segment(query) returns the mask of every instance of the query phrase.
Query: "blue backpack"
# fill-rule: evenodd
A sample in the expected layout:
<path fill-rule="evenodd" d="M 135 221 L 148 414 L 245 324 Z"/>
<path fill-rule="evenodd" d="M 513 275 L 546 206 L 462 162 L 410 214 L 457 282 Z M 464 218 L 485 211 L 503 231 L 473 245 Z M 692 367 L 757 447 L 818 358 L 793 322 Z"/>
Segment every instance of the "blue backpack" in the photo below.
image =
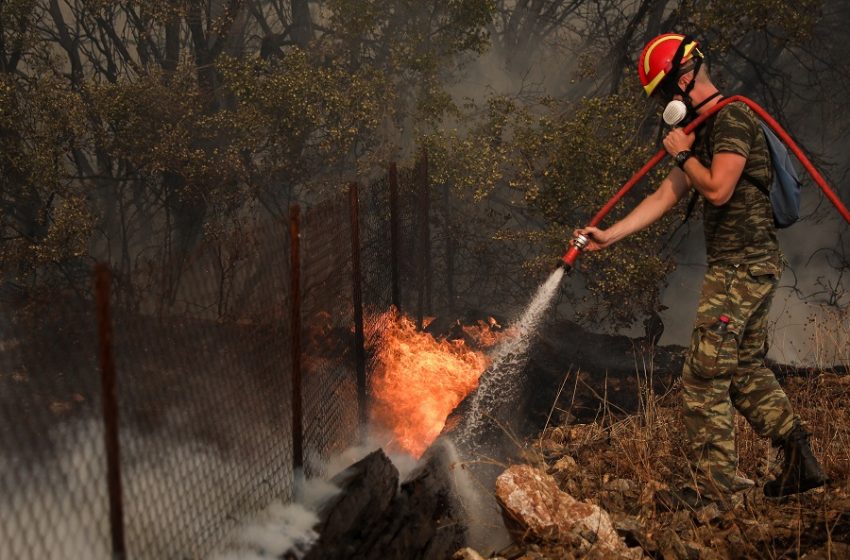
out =
<path fill-rule="evenodd" d="M 775 226 L 780 229 L 789 227 L 799 219 L 801 199 L 801 182 L 792 161 L 791 154 L 786 146 L 763 121 L 759 120 L 762 129 L 769 149 L 773 172 L 773 177 L 771 185 L 766 185 L 746 173 L 742 175 L 769 197 L 772 208 Z"/>

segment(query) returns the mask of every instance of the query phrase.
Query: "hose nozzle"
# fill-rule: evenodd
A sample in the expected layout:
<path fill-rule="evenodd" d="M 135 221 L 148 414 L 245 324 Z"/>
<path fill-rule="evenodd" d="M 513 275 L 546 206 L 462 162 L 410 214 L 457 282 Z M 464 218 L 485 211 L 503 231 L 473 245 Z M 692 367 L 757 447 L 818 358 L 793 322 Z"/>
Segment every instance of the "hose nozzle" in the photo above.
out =
<path fill-rule="evenodd" d="M 571 271 L 575 264 L 576 260 L 580 254 L 589 243 L 589 237 L 579 234 L 574 237 L 571 243 L 570 247 L 561 260 L 561 264 L 567 272 Z"/>

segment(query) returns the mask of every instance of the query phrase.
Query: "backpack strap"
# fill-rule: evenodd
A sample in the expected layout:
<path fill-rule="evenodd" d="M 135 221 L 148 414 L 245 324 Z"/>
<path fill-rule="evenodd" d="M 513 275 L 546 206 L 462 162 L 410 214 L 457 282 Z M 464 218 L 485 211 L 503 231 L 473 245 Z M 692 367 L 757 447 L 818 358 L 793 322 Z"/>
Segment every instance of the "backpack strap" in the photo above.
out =
<path fill-rule="evenodd" d="M 767 132 L 765 131 L 763 122 L 758 120 L 759 130 L 764 138 L 768 154 L 768 167 L 771 177 L 765 182 L 758 180 L 750 174 L 746 172 L 742 173 L 741 177 L 757 187 L 762 193 L 769 197 L 770 197 L 770 186 L 772 183 L 772 179 L 775 174 L 773 167 L 773 155 L 771 149 L 770 141 L 767 136 Z"/>

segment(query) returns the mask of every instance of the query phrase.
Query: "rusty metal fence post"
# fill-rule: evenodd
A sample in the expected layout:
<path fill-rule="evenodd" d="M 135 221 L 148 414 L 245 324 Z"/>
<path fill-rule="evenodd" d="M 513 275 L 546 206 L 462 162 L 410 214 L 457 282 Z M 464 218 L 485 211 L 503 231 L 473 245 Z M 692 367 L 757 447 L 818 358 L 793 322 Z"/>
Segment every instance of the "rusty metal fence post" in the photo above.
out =
<path fill-rule="evenodd" d="M 359 195 L 358 183 L 350 183 L 349 188 L 349 196 L 351 239 L 352 271 L 352 298 L 354 310 L 355 344 L 355 360 L 357 380 L 358 415 L 361 430 L 366 426 L 368 419 L 365 353 L 365 341 L 363 319 L 360 232 Z"/>
<path fill-rule="evenodd" d="M 401 298 L 399 280 L 399 220 L 398 197 L 398 177 L 397 166 L 395 162 L 389 163 L 388 180 L 389 184 L 390 226 L 391 260 L 391 291 L 392 303 L 399 312 L 401 312 Z"/>
<path fill-rule="evenodd" d="M 301 354 L 301 305 L 300 282 L 300 207 L 294 203 L 290 208 L 290 217 L 289 226 L 291 247 L 290 252 L 291 334 L 291 367 L 292 395 L 292 430 L 293 462 L 295 471 L 303 468 L 304 464 L 303 443 L 303 410 L 302 387 Z"/>
<path fill-rule="evenodd" d="M 100 349 L 99 358 L 102 383 L 102 408 L 104 424 L 104 438 L 107 466 L 107 476 L 110 529 L 113 559 L 122 560 L 126 557 L 123 517 L 122 487 L 120 464 L 120 446 L 118 428 L 118 406 L 115 362 L 113 352 L 113 330 L 110 306 L 111 284 L 111 273 L 106 263 L 98 263 L 95 268 L 95 293 L 96 311 Z"/>

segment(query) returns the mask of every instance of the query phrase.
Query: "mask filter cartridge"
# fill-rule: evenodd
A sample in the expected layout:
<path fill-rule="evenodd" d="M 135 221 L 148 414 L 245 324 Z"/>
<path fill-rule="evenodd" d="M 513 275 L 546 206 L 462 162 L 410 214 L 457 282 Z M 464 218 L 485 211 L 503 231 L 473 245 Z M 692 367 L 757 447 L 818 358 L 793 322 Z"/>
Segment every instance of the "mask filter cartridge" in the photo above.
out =
<path fill-rule="evenodd" d="M 684 102 L 677 100 L 673 100 L 668 103 L 663 112 L 663 120 L 668 126 L 675 127 L 684 120 L 687 115 L 688 111 L 687 107 Z"/>

